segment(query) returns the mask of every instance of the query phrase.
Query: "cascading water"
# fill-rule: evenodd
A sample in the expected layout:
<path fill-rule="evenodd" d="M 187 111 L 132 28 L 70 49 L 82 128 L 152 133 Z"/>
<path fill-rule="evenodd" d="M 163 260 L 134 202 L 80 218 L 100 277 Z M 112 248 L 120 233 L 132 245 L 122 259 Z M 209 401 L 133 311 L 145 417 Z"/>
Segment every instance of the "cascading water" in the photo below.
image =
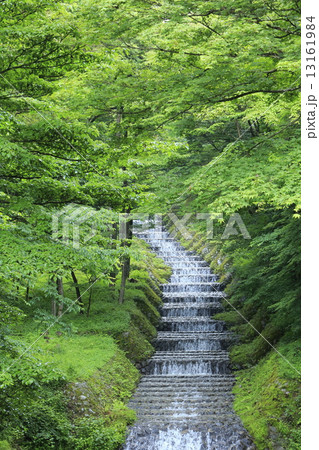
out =
<path fill-rule="evenodd" d="M 150 229 L 139 234 L 173 271 L 170 282 L 163 286 L 163 301 L 161 325 L 156 340 L 156 352 L 150 360 L 134 396 L 128 405 L 137 412 L 138 421 L 131 429 L 125 445 L 125 450 L 205 450 L 254 449 L 255 447 L 232 407 L 232 389 L 234 379 L 230 371 L 227 347 L 233 336 L 225 328 L 225 324 L 221 321 L 211 319 L 211 316 L 221 310 L 220 298 L 222 294 L 216 276 L 211 274 L 208 265 L 198 256 L 186 250 L 165 231 L 157 231 Z"/>

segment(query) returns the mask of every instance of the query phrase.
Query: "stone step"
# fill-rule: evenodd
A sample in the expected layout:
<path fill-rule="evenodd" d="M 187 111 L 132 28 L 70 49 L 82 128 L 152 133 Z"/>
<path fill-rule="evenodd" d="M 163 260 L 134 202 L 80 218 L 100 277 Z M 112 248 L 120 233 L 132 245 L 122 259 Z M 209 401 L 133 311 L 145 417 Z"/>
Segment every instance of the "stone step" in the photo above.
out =
<path fill-rule="evenodd" d="M 210 376 L 204 375 L 199 375 L 195 376 L 191 374 L 184 374 L 179 376 L 173 375 L 146 375 L 142 377 L 140 382 L 149 381 L 153 383 L 157 381 L 164 381 L 171 383 L 176 382 L 189 382 L 187 381 L 196 382 L 203 382 L 207 383 L 212 382 L 216 383 L 217 382 L 230 380 L 234 380 L 234 375 L 226 374 L 211 374 Z"/>
<path fill-rule="evenodd" d="M 208 263 L 202 258 L 200 256 L 196 255 L 187 255 L 185 254 L 182 256 L 175 255 L 176 249 L 174 249 L 170 255 L 160 255 L 160 252 L 156 253 L 159 254 L 161 259 L 162 259 L 166 262 L 174 263 L 178 262 L 182 264 L 186 265 L 192 262 L 199 263 L 197 262 L 204 263 L 209 267 Z"/>
<path fill-rule="evenodd" d="M 162 323 L 176 323 L 185 322 L 189 323 L 192 322 L 199 323 L 197 322 L 210 323 L 219 323 L 220 321 L 215 320 L 207 318 L 207 316 L 196 316 L 192 317 L 162 317 L 161 320 Z"/>
<path fill-rule="evenodd" d="M 138 387 L 143 386 L 156 389 L 167 389 L 186 388 L 184 389 L 193 388 L 203 388 L 212 389 L 222 387 L 233 386 L 235 383 L 235 377 L 231 374 L 208 374 L 203 375 L 199 374 L 195 375 L 184 374 L 176 375 L 160 374 L 162 375 L 148 374 L 142 376 L 140 381 Z M 218 377 L 220 378 L 213 378 Z"/>
<path fill-rule="evenodd" d="M 196 254 L 196 252 L 189 250 L 186 249 L 179 244 L 178 241 L 175 241 L 176 245 L 179 249 L 177 253 L 184 254 L 194 255 L 198 256 L 198 254 Z M 162 249 L 164 250 L 160 250 L 165 253 L 169 253 L 171 251 L 168 249 Z"/>
<path fill-rule="evenodd" d="M 189 408 L 183 410 L 179 409 L 173 407 L 159 410 L 156 404 L 153 408 L 151 407 L 143 409 L 143 407 L 134 406 L 134 411 L 136 407 L 137 417 L 140 418 L 147 416 L 158 419 L 167 420 L 171 419 L 172 420 L 178 419 L 185 418 L 185 419 L 192 418 L 197 421 L 200 415 L 200 420 L 211 421 L 221 420 L 236 416 L 231 407 L 223 409 L 222 405 L 215 409 L 211 408 L 203 408 L 198 410 Z"/>
<path fill-rule="evenodd" d="M 178 375 L 172 374 L 164 374 L 159 375 L 153 374 L 148 374 L 142 376 L 139 383 L 147 384 L 156 386 L 160 384 L 167 386 L 186 386 L 190 385 L 195 386 L 216 386 L 235 382 L 235 378 L 233 374 L 212 374 L 206 375 L 196 374 L 198 375 L 190 374 L 182 374 Z"/>
<path fill-rule="evenodd" d="M 228 374 L 211 374 L 209 375 L 201 376 L 206 379 L 215 375 L 223 376 L 225 378 L 219 381 L 213 380 L 206 381 L 204 380 L 200 380 L 201 375 L 194 376 L 190 377 L 193 379 L 182 379 L 183 375 L 175 376 L 175 378 L 179 378 L 181 379 L 174 380 L 172 376 L 166 375 L 146 375 L 142 377 L 138 387 L 138 389 L 143 386 L 143 388 L 159 390 L 160 389 L 170 390 L 173 389 L 176 393 L 176 389 L 206 389 L 210 390 L 222 388 L 232 386 L 235 384 L 235 380 L 232 376 L 228 379 L 226 378 Z"/>
<path fill-rule="evenodd" d="M 204 274 L 217 276 L 217 275 L 212 274 L 211 269 L 208 267 L 201 267 L 195 268 L 181 267 L 183 268 L 178 268 L 174 269 L 173 274 L 176 275 L 182 275 L 186 273 L 189 275 L 199 275 Z"/>
<path fill-rule="evenodd" d="M 186 320 L 190 318 L 191 319 L 195 317 L 202 317 L 200 318 L 206 317 L 209 321 L 213 314 L 215 314 L 222 311 L 222 309 L 220 308 L 189 308 L 185 309 L 167 309 L 162 311 L 162 317 L 163 319 L 168 318 L 173 319 L 173 323 L 175 321 L 174 319 L 184 318 Z"/>
<path fill-rule="evenodd" d="M 165 406 L 169 408 L 176 407 L 193 408 L 195 407 L 199 409 L 213 408 L 216 409 L 216 407 L 224 405 L 232 406 L 233 397 L 228 393 L 220 393 L 219 397 L 217 394 L 206 397 L 202 395 L 184 395 L 179 397 L 178 395 L 165 395 L 159 396 L 153 393 L 149 393 L 149 395 L 145 395 L 145 397 L 142 392 L 138 395 L 135 395 L 133 399 L 129 402 L 130 406 L 134 404 L 141 406 L 145 405 L 145 407 L 149 406 L 154 407 L 161 408 Z"/>
<path fill-rule="evenodd" d="M 164 245 L 159 245 L 158 247 L 157 254 L 158 254 L 170 257 L 177 257 L 181 258 L 188 257 L 196 257 L 200 259 L 203 259 L 199 254 L 193 251 L 188 250 L 183 247 L 182 247 L 177 244 L 178 245 L 168 245 L 170 246 Z"/>
<path fill-rule="evenodd" d="M 176 283 L 170 282 L 163 284 L 162 283 L 162 287 L 176 287 L 195 286 L 220 286 L 220 283 L 213 281 L 209 282 L 193 282 L 187 283 L 187 285 L 184 284 L 186 283 Z"/>
<path fill-rule="evenodd" d="M 195 375 L 189 376 L 181 375 L 177 376 L 169 375 L 157 375 L 149 374 L 142 376 L 137 389 L 143 388 L 144 389 L 148 389 L 160 391 L 164 390 L 177 392 L 177 388 L 183 390 L 207 390 L 212 391 L 234 386 L 235 382 L 235 378 L 230 374 L 225 374 Z M 223 377 L 219 379 L 211 378 L 215 376 Z"/>
<path fill-rule="evenodd" d="M 217 281 L 213 275 L 206 274 L 202 275 L 196 274 L 198 275 L 188 275 L 184 274 L 186 275 L 171 275 L 169 283 L 174 284 L 185 284 L 185 285 L 197 283 L 217 283 Z"/>
<path fill-rule="evenodd" d="M 165 296 L 168 293 L 183 293 L 181 294 L 187 293 L 195 295 L 194 293 L 209 293 L 213 292 L 220 291 L 220 285 L 221 284 L 212 282 L 213 283 L 196 283 L 190 284 L 192 283 L 186 284 L 168 284 L 163 286 L 162 291 Z"/>
<path fill-rule="evenodd" d="M 175 364 L 190 363 L 197 363 L 216 362 L 228 362 L 229 360 L 228 355 L 205 355 L 201 356 L 189 355 L 160 355 L 155 354 L 150 360 L 150 362 L 160 362 L 158 363 L 170 362 Z M 166 352 L 161 352 L 164 353 Z"/>
<path fill-rule="evenodd" d="M 220 398 L 227 396 L 230 398 L 233 398 L 232 389 L 232 385 L 220 387 L 213 390 L 206 387 L 201 387 L 189 386 L 179 389 L 177 393 L 176 390 L 163 387 L 159 387 L 156 389 L 151 388 L 147 389 L 144 385 L 143 388 L 137 389 L 133 398 L 131 401 L 135 399 L 141 398 L 141 400 L 144 398 L 158 398 L 159 394 L 158 393 L 160 389 L 161 394 L 161 398 L 165 398 L 171 401 L 176 399 L 182 401 L 186 401 L 193 398 L 200 404 L 204 396 L 211 403 L 216 396 L 220 396 Z"/>
<path fill-rule="evenodd" d="M 171 259 L 166 258 L 162 258 L 167 265 L 171 266 L 174 271 L 174 269 L 185 268 L 194 268 L 209 267 L 208 263 L 202 260 L 197 260 L 181 261 L 179 258 L 175 259 L 171 258 Z"/>
<path fill-rule="evenodd" d="M 199 291 L 197 292 L 178 292 L 164 293 L 163 296 L 164 299 L 179 298 L 220 298 L 224 297 L 224 293 L 222 291 L 218 291 L 204 292 Z"/>
<path fill-rule="evenodd" d="M 178 340 L 176 341 L 185 340 L 217 340 L 234 339 L 235 337 L 233 333 L 225 331 L 225 332 L 186 332 L 177 332 L 163 331 L 159 331 L 154 341 L 167 340 Z"/>
<path fill-rule="evenodd" d="M 223 332 L 226 326 L 221 322 L 210 320 L 210 319 L 205 321 L 201 320 L 196 321 L 194 320 L 186 320 L 189 318 L 183 317 L 184 320 L 176 321 L 178 320 L 168 321 L 161 321 L 158 328 L 162 331 L 177 332 L 204 332 L 202 331 L 212 332 L 214 331 Z M 166 319 L 172 319 L 171 317 Z"/>
<path fill-rule="evenodd" d="M 215 279 L 210 279 L 211 276 L 213 276 L 209 268 L 205 267 L 197 268 L 192 268 L 176 269 L 172 269 L 172 274 L 170 280 L 174 280 L 178 279 L 178 282 L 182 282 L 182 279 L 187 278 L 193 278 L 198 277 L 206 279 L 207 277 L 207 281 L 219 281 Z"/>
<path fill-rule="evenodd" d="M 151 361 L 146 368 L 142 369 L 142 373 L 147 373 L 160 375 L 167 374 L 173 374 L 180 375 L 184 373 L 192 373 L 195 375 L 201 374 L 204 375 L 209 375 L 214 373 L 223 374 L 230 373 L 229 362 L 228 360 L 218 359 L 205 360 L 197 361 L 187 360 L 181 361 L 163 360 Z"/>
<path fill-rule="evenodd" d="M 159 421 L 164 425 L 166 421 L 169 423 L 186 420 L 188 419 L 193 420 L 197 423 L 207 423 L 207 424 L 216 422 L 216 420 L 220 423 L 228 420 L 232 422 L 237 419 L 238 424 L 240 422 L 235 413 L 231 410 L 223 412 L 219 410 L 214 411 L 212 408 L 211 410 L 201 411 L 200 416 L 196 412 L 188 411 L 184 413 L 175 410 L 167 411 L 168 410 L 151 412 L 145 410 L 145 412 L 141 411 L 138 412 L 138 417 L 140 420 L 153 422 L 157 419 Z"/>
<path fill-rule="evenodd" d="M 172 383 L 161 381 L 143 381 L 143 378 L 137 389 L 149 390 L 150 389 L 156 391 L 160 390 L 171 391 L 175 393 L 178 391 L 179 392 L 191 390 L 200 390 L 212 392 L 215 390 L 230 388 L 235 384 L 234 378 L 227 381 L 213 383 L 209 382 L 199 382 L 195 379 L 193 382 L 189 381 L 183 383 L 182 381 L 178 382 L 172 382 Z"/>
<path fill-rule="evenodd" d="M 163 339 L 161 340 L 155 341 L 156 346 L 158 351 L 170 351 L 174 352 L 181 351 L 215 351 L 226 350 L 229 346 L 232 341 L 226 339 L 222 341 L 218 340 L 209 340 L 205 339 L 197 340 L 172 340 L 174 339 L 167 340 Z"/>
<path fill-rule="evenodd" d="M 191 297 L 191 296 L 195 297 L 206 296 L 206 294 L 215 294 L 216 292 L 220 292 L 219 290 L 211 286 L 204 286 L 201 290 L 199 287 L 193 286 L 185 286 L 181 288 L 172 287 L 162 290 L 163 295 L 164 299 L 168 294 L 168 299 L 170 294 L 178 294 L 175 296 L 184 296 L 185 293 L 186 295 L 186 299 L 185 299 L 187 302 L 187 296 Z M 221 297 L 215 296 L 216 298 L 220 298 Z"/>
<path fill-rule="evenodd" d="M 133 398 L 130 403 L 134 402 L 143 403 L 153 403 L 170 402 L 184 403 L 191 404 L 195 403 L 200 405 L 207 404 L 211 406 L 221 402 L 232 402 L 234 395 L 229 392 L 224 391 L 215 392 L 203 391 L 199 392 L 193 391 L 189 392 L 185 391 L 181 393 L 180 392 L 166 391 L 160 393 L 151 391 L 145 392 L 142 390 L 138 390 L 135 394 Z"/>
<path fill-rule="evenodd" d="M 179 407 L 178 405 L 171 405 L 171 407 L 164 407 L 159 410 L 160 406 L 158 404 L 150 405 L 133 404 L 128 406 L 136 411 L 138 417 L 148 415 L 154 418 L 158 418 L 167 419 L 171 418 L 173 420 L 176 418 L 188 418 L 193 417 L 195 421 L 200 416 L 201 419 L 210 419 L 215 420 L 222 417 L 225 417 L 225 415 L 235 415 L 230 404 L 223 407 L 222 403 L 214 408 L 212 404 L 210 407 L 202 408 L 191 408 L 193 407 L 185 408 L 183 405 Z"/>
<path fill-rule="evenodd" d="M 181 303 L 171 302 L 166 302 L 162 305 L 161 309 L 165 310 L 168 309 L 179 309 L 198 308 L 198 309 L 205 308 L 203 309 L 212 308 L 219 308 L 223 307 L 221 306 L 220 302 L 199 302 L 193 301 L 195 302 L 185 302 Z"/>
<path fill-rule="evenodd" d="M 232 412 L 232 401 L 227 402 L 224 400 L 222 400 L 218 403 L 212 404 L 210 403 L 198 405 L 198 399 L 196 404 L 190 403 L 187 402 L 187 407 L 184 403 L 178 404 L 177 402 L 173 402 L 169 404 L 164 403 L 163 399 L 157 403 L 143 403 L 135 402 L 129 403 L 129 407 L 134 409 L 138 413 L 140 410 L 143 415 L 148 413 L 151 414 L 160 415 L 159 411 L 164 415 L 182 415 L 186 416 L 193 415 L 196 417 L 198 415 L 208 415 L 212 413 L 212 411 L 217 412 L 219 411 L 224 414 L 228 412 Z"/>
<path fill-rule="evenodd" d="M 221 302 L 211 302 L 207 301 L 209 302 L 184 302 L 180 303 L 176 302 L 167 302 L 162 305 L 161 310 L 166 312 L 169 311 L 181 311 L 191 309 L 199 310 L 204 309 L 210 310 L 217 309 L 221 309 L 222 307 L 220 303 Z"/>
<path fill-rule="evenodd" d="M 174 304 L 192 304 L 191 306 L 195 307 L 198 305 L 203 305 L 203 306 L 208 303 L 217 303 L 221 305 L 221 304 L 220 300 L 221 296 L 215 295 L 211 296 L 203 297 L 196 297 L 192 296 L 186 297 L 169 297 L 167 298 L 163 296 L 162 298 L 163 302 L 163 306 L 167 304 L 173 305 Z"/>
<path fill-rule="evenodd" d="M 197 359 L 195 360 L 208 357 L 228 357 L 228 352 L 223 350 L 219 350 L 201 351 L 196 350 L 192 351 L 193 350 L 187 351 L 160 351 L 158 350 L 151 358 L 152 361 L 155 358 L 166 358 L 179 359 L 185 357 L 189 358 L 190 357 Z"/>
<path fill-rule="evenodd" d="M 208 393 L 212 394 L 218 392 L 231 392 L 236 380 L 232 379 L 226 380 L 213 383 L 211 382 L 204 382 L 197 381 L 198 375 L 193 382 L 191 381 L 184 382 L 180 381 L 171 382 L 159 381 L 142 380 L 139 385 L 136 392 L 142 392 L 149 393 L 147 392 L 157 393 L 158 391 L 176 394 L 177 393 L 199 392 Z M 149 377 L 157 377 L 154 375 L 150 375 Z M 162 378 L 168 377 L 164 375 L 160 377 Z M 207 375 L 204 377 L 208 377 Z"/>
<path fill-rule="evenodd" d="M 144 233 L 140 233 L 139 237 L 146 241 L 148 243 L 150 243 L 154 245 L 154 246 L 159 245 L 162 243 L 166 243 L 166 242 L 170 243 L 174 243 L 177 241 L 173 238 L 162 236 L 162 237 L 159 235 L 153 238 L 147 237 L 149 236 Z"/>
<path fill-rule="evenodd" d="M 194 262 L 202 262 L 207 264 L 200 256 L 194 255 L 188 255 L 184 254 L 183 256 L 178 256 L 173 253 L 170 255 L 164 255 L 159 252 L 159 257 L 165 261 L 166 262 L 180 262 L 184 264 L 186 264 Z"/>

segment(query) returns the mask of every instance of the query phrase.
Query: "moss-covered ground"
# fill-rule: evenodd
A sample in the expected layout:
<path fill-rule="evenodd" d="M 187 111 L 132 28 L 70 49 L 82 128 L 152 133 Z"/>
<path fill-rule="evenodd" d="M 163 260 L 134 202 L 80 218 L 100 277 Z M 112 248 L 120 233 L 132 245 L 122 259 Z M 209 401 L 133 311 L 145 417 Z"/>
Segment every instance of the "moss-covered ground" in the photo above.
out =
<path fill-rule="evenodd" d="M 273 350 L 252 367 L 236 372 L 236 385 L 234 389 L 235 397 L 234 408 L 241 418 L 243 423 L 254 439 L 258 449 L 262 450 L 280 448 L 294 450 L 300 449 L 300 378 L 281 355 Z M 299 359 L 300 347 L 297 342 L 288 344 L 280 343 L 276 349 L 283 355 L 288 356 L 289 361 L 295 367 L 299 368 L 300 363 Z"/>
<path fill-rule="evenodd" d="M 300 439 L 300 412 L 301 404 L 300 381 L 300 341 L 293 333 L 284 331 L 278 321 L 270 319 L 266 309 L 262 307 L 256 308 L 253 302 L 244 301 L 236 305 L 237 312 L 231 306 L 232 297 L 228 297 L 227 301 L 223 301 L 225 311 L 214 316 L 214 318 L 225 321 L 228 327 L 238 338 L 230 348 L 230 357 L 233 371 L 236 377 L 234 408 L 252 437 L 258 450 L 296 450 L 301 448 Z M 185 240 L 179 233 L 178 237 L 185 248 L 199 253 L 210 265 L 212 271 L 218 275 L 221 283 L 227 294 L 229 283 L 240 283 L 241 279 L 233 280 L 230 259 L 220 250 L 220 246 L 209 243 L 203 236 L 203 232 L 194 228 L 192 239 Z M 243 316 L 249 318 L 250 324 L 243 320 Z M 255 331 L 261 332 L 262 337 Z"/>
<path fill-rule="evenodd" d="M 156 334 L 156 327 L 159 317 L 158 307 L 161 303 L 159 284 L 164 283 L 171 271 L 157 258 L 147 251 L 145 244 L 139 243 L 144 249 L 143 259 L 132 261 L 130 277 L 126 286 L 125 301 L 121 306 L 118 302 L 119 275 L 113 287 L 104 279 L 95 284 L 91 296 L 91 306 L 88 314 L 89 291 L 83 295 L 84 315 L 76 311 L 66 312 L 56 324 L 43 333 L 52 323 L 48 301 L 35 290 L 25 310 L 26 318 L 14 331 L 11 337 L 15 350 L 18 345 L 21 358 L 12 370 L 12 381 L 2 390 L 1 397 L 2 404 L 1 409 L 2 415 L 0 429 L 0 449 L 90 449 L 114 450 L 120 448 L 125 439 L 127 428 L 135 419 L 135 413 L 125 406 L 136 386 L 140 376 L 136 366 L 153 354 L 152 341 Z M 76 295 L 72 281 L 67 279 L 64 285 L 64 296 L 74 301 Z M 88 284 L 83 274 L 77 273 L 80 291 L 84 292 Z M 14 353 L 8 363 L 20 355 Z M 36 376 L 33 367 L 37 367 Z"/>

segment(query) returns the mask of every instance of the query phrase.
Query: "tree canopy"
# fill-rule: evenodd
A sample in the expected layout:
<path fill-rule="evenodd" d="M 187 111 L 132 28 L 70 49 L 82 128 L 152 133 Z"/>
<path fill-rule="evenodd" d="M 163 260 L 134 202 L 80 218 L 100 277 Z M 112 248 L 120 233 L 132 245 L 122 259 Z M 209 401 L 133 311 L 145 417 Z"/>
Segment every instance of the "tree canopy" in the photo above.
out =
<path fill-rule="evenodd" d="M 134 212 L 163 213 L 174 211 L 181 216 L 187 213 L 231 214 L 240 213 L 253 239 L 247 241 L 233 237 L 226 241 L 213 239 L 214 250 L 224 258 L 232 280 L 227 288 L 234 305 L 255 321 L 261 315 L 260 332 L 271 322 L 282 331 L 274 334 L 273 341 L 287 333 L 297 339 L 299 328 L 300 131 L 300 5 L 298 0 L 171 1 L 165 0 L 2 0 L 0 4 L 0 157 L 0 184 L 1 282 L 0 307 L 5 319 L 0 322 L 0 338 L 10 354 L 13 344 L 5 339 L 9 326 L 18 323 L 30 302 L 47 300 L 47 314 L 58 316 L 57 304 L 83 313 L 83 304 L 69 300 L 63 292 L 63 281 L 73 281 L 79 301 L 81 296 L 77 277 L 85 277 L 88 286 L 102 277 L 112 286 L 122 270 L 122 285 L 129 278 L 130 258 L 143 258 L 143 251 L 131 245 L 132 235 L 123 240 L 119 232 L 119 214 Z"/>

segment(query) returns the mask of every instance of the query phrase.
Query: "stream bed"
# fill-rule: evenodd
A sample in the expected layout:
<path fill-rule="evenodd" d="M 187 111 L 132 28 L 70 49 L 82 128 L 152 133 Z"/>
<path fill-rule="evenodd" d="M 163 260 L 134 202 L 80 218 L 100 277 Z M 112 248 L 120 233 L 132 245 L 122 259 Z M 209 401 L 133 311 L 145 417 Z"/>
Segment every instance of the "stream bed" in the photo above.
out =
<path fill-rule="evenodd" d="M 124 449 L 129 450 L 204 450 L 255 449 L 252 441 L 232 407 L 234 378 L 229 367 L 228 347 L 234 335 L 227 331 L 223 322 L 210 318 L 222 309 L 220 300 L 222 295 L 216 276 L 212 274 L 207 263 L 194 253 L 186 250 L 165 231 L 150 229 L 137 234 L 151 246 L 152 250 L 172 268 L 172 275 L 168 283 L 162 286 L 163 298 L 162 316 L 155 347 L 156 351 L 147 366 L 136 391 L 128 406 L 136 411 L 138 420 L 130 430 Z"/>

